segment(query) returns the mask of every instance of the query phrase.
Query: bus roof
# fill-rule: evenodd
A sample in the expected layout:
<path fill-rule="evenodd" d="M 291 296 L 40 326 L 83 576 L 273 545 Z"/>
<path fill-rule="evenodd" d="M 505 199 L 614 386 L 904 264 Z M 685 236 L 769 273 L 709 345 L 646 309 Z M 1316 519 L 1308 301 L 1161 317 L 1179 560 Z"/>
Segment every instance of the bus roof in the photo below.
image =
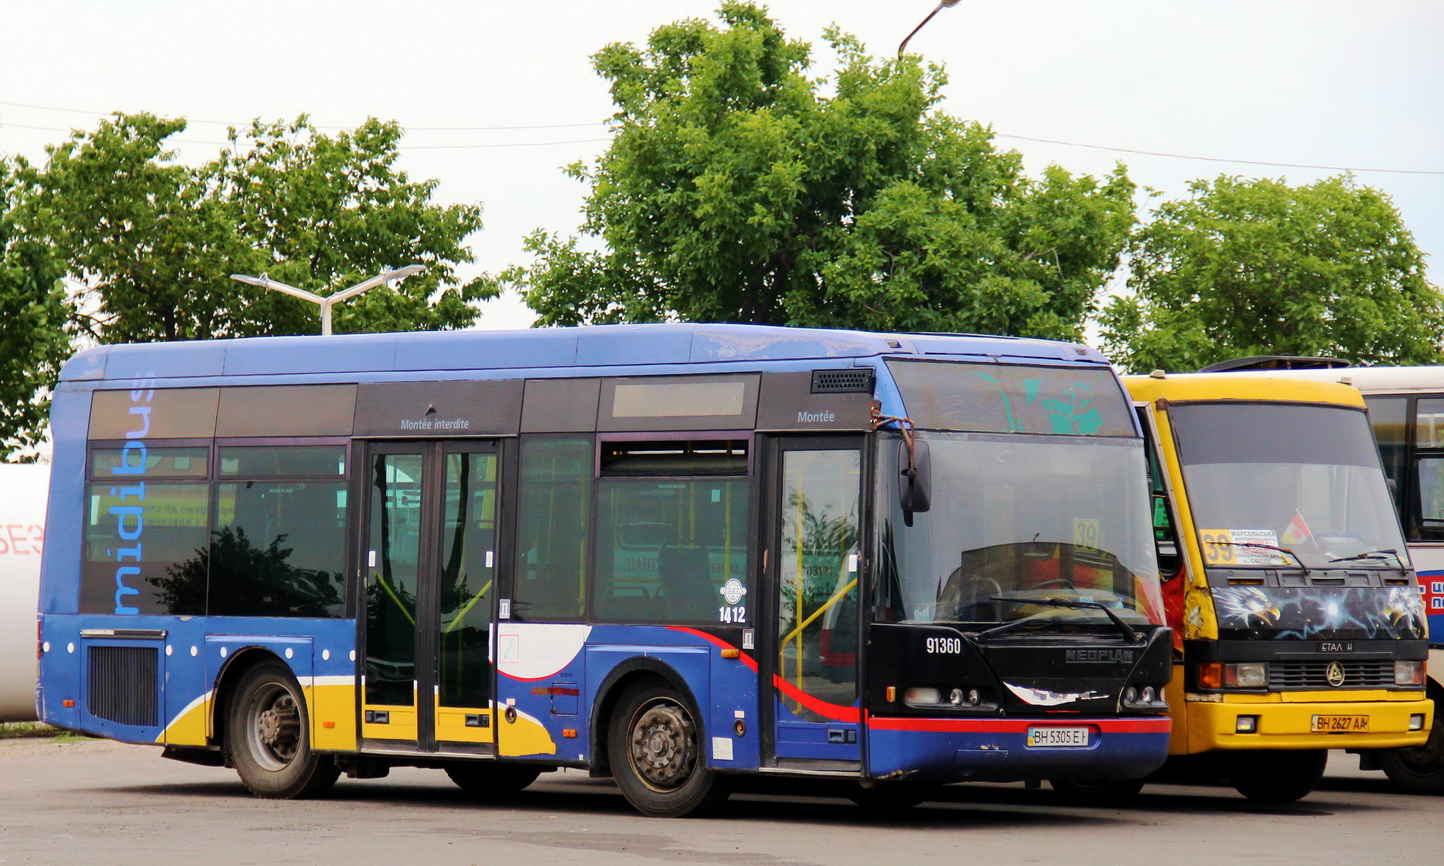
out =
<path fill-rule="evenodd" d="M 84 350 L 69 360 L 61 370 L 61 382 L 301 374 L 379 374 L 415 371 L 505 370 L 638 366 L 643 365 L 837 359 L 887 355 L 933 355 L 970 356 L 975 360 L 1107 363 L 1100 353 L 1083 345 L 1021 338 L 968 335 L 880 334 L 852 331 L 727 324 L 645 324 L 505 331 L 459 331 L 258 338 L 105 346 Z"/>
<path fill-rule="evenodd" d="M 1375 367 L 1341 367 L 1330 369 L 1291 370 L 1281 374 L 1291 380 L 1304 379 L 1317 381 L 1340 382 L 1351 385 L 1366 394 L 1393 393 L 1413 393 L 1423 391 L 1444 391 L 1444 366 L 1379 366 Z"/>
<path fill-rule="evenodd" d="M 1303 373 L 1338 373 L 1332 370 L 1290 371 L 1282 376 L 1278 370 L 1265 373 L 1205 373 L 1169 374 L 1162 376 L 1123 376 L 1124 383 L 1133 399 L 1150 401 L 1162 398 L 1172 401 L 1222 401 L 1226 400 L 1325 403 L 1334 403 L 1362 408 L 1364 404 L 1358 390 L 1339 383 L 1335 375 L 1332 381 L 1300 381 Z"/>

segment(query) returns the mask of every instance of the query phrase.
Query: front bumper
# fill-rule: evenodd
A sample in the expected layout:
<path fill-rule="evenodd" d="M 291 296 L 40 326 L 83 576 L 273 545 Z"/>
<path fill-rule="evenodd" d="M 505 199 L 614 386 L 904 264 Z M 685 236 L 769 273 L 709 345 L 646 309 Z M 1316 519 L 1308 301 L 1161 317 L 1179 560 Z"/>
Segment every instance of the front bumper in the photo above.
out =
<path fill-rule="evenodd" d="M 1287 702 L 1191 701 L 1187 702 L 1188 752 L 1193 753 L 1224 749 L 1381 749 L 1420 745 L 1427 740 L 1434 712 L 1433 702 L 1422 698 L 1422 691 L 1415 700 L 1312 701 L 1295 699 Z M 1314 716 L 1367 717 L 1367 731 L 1319 732 L 1313 730 Z M 1239 716 L 1256 716 L 1256 732 L 1237 733 Z M 1422 730 L 1409 731 L 1410 716 L 1424 714 Z"/>
<path fill-rule="evenodd" d="M 1167 716 L 1117 717 L 1042 716 L 1025 718 L 987 719 L 872 717 L 868 719 L 868 775 L 873 778 L 903 778 L 942 781 L 989 781 L 1030 779 L 1116 779 L 1144 777 L 1162 765 L 1167 756 L 1171 725 Z M 1091 730 L 1087 746 L 1030 746 L 1028 729 L 1036 727 L 1085 727 Z"/>

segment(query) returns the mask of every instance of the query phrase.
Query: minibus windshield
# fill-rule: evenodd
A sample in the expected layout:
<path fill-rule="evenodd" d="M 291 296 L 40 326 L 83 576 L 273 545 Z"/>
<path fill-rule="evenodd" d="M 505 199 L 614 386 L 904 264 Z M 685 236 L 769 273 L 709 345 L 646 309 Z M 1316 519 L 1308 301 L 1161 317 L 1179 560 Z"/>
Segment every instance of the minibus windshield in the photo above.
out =
<path fill-rule="evenodd" d="M 1364 411 L 1344 406 L 1238 402 L 1172 403 L 1169 417 L 1181 459 L 1187 498 L 1207 566 L 1289 569 L 1405 569 L 1404 544 Z"/>

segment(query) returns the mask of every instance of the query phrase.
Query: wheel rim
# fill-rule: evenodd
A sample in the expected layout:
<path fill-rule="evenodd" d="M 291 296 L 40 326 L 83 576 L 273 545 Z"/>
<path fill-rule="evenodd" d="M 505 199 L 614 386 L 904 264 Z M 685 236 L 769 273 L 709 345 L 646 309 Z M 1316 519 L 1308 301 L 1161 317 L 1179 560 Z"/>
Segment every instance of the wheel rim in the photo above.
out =
<path fill-rule="evenodd" d="M 265 684 L 258 689 L 250 703 L 247 722 L 247 736 L 251 753 L 262 767 L 269 770 L 282 770 L 294 760 L 300 748 L 302 739 L 300 712 L 294 695 L 280 684 Z"/>
<path fill-rule="evenodd" d="M 697 750 L 694 725 L 688 713 L 680 706 L 669 701 L 658 700 L 641 707 L 633 718 L 629 739 L 632 763 L 639 777 L 648 787 L 660 792 L 671 791 L 686 783 L 696 766 Z"/>

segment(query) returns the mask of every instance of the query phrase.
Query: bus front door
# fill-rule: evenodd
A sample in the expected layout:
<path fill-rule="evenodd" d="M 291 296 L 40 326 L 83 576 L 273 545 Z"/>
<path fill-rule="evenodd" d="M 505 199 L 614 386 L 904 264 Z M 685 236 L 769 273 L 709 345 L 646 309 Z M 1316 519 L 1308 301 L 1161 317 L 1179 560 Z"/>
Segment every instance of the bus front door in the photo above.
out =
<path fill-rule="evenodd" d="M 493 676 L 489 647 L 497 556 L 498 455 L 491 443 L 447 442 L 372 444 L 367 457 L 368 518 L 364 533 L 365 619 L 361 627 L 363 652 L 362 745 L 369 749 L 488 754 L 493 752 L 492 696 Z"/>
<path fill-rule="evenodd" d="M 862 462 L 861 441 L 808 439 L 779 441 L 770 461 L 769 580 L 774 587 L 775 628 L 769 629 L 764 657 L 772 688 L 763 688 L 764 701 L 770 692 L 771 732 L 770 761 L 772 765 L 852 772 L 860 765 L 862 729 L 859 710 L 858 645 L 859 552 Z"/>

